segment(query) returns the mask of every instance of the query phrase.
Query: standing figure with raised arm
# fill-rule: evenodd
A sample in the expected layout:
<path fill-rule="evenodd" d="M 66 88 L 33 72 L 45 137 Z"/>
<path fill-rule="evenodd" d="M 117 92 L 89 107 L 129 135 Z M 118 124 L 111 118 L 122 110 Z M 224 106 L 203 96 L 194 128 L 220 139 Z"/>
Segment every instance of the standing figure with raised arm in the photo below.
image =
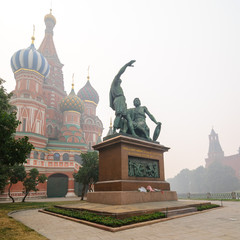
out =
<path fill-rule="evenodd" d="M 134 136 L 136 136 L 132 123 L 132 121 L 127 111 L 127 106 L 126 101 L 121 84 L 122 80 L 120 78 L 121 76 L 125 71 L 127 67 L 133 67 L 133 65 L 132 65 L 135 61 L 136 60 L 132 60 L 126 64 L 120 69 L 118 73 L 115 77 L 111 85 L 109 98 L 110 96 L 110 106 L 115 112 L 116 117 L 115 118 L 113 125 L 113 133 L 116 133 L 116 130 L 121 127 L 120 126 L 121 119 L 123 118 L 127 120 L 128 127 L 130 131 L 130 133 Z"/>

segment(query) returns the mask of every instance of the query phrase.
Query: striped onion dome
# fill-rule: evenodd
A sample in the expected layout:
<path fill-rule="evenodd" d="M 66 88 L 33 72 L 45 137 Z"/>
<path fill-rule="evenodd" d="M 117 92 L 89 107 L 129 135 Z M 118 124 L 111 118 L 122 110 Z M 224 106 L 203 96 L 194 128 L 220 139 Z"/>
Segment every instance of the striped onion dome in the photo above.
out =
<path fill-rule="evenodd" d="M 88 80 L 84 87 L 79 90 L 77 94 L 79 98 L 80 98 L 85 101 L 91 101 L 95 103 L 96 104 L 98 104 L 99 100 L 99 96 L 97 92 L 92 86 L 90 83 L 90 81 Z"/>
<path fill-rule="evenodd" d="M 36 50 L 36 49 L 33 43 L 28 47 L 28 48 L 20 50 L 14 53 L 14 54 L 11 59 L 11 64 L 12 70 L 14 73 L 18 70 L 22 68 L 24 69 L 35 70 L 46 78 L 49 75 L 50 69 L 48 62 L 44 56 Z"/>
<path fill-rule="evenodd" d="M 62 112 L 67 111 L 76 111 L 82 113 L 84 110 L 84 102 L 75 94 L 74 89 L 73 87 L 69 95 L 61 100 L 60 107 L 60 109 Z"/>

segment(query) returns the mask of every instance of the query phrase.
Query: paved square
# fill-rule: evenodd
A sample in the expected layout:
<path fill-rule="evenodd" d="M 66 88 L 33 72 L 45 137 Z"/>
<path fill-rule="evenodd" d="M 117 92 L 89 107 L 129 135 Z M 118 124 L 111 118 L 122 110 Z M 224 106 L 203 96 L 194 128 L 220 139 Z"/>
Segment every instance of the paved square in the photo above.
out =
<path fill-rule="evenodd" d="M 75 240 L 79 239 L 90 240 L 108 240 L 112 239 L 117 240 L 153 240 L 157 239 L 172 240 L 219 240 L 223 239 L 224 240 L 238 239 L 240 235 L 240 202 L 223 202 L 223 208 L 214 209 L 203 213 L 179 218 L 142 227 L 135 228 L 119 232 L 113 233 L 92 227 L 38 212 L 38 210 L 29 210 L 17 212 L 11 214 L 12 217 L 45 236 L 51 240 Z M 220 204 L 220 200 L 212 203 Z"/>

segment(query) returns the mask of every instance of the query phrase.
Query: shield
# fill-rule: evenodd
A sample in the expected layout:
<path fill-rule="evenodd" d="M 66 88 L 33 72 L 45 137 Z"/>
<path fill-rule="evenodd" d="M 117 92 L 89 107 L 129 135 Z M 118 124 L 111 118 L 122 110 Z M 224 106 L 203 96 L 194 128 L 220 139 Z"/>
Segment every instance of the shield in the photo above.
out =
<path fill-rule="evenodd" d="M 153 141 L 156 141 L 159 136 L 161 129 L 161 123 L 159 122 L 156 127 L 153 135 Z"/>

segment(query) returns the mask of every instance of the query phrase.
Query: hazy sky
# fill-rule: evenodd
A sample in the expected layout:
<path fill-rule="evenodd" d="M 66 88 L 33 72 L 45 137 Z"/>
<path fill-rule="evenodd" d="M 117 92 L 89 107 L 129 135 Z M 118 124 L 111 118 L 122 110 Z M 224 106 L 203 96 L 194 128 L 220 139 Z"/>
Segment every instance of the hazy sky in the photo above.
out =
<path fill-rule="evenodd" d="M 43 0 L 39 1 L 27 0 L 1 1 L 0 28 L 1 32 L 0 51 L 0 77 L 8 81 L 5 86 L 8 91 L 15 89 L 15 81 L 10 65 L 11 56 L 19 49 L 27 48 L 31 43 L 33 24 L 35 25 L 35 48 L 39 47 L 44 37 L 45 31 L 44 17 L 52 6 L 52 13 L 56 17 L 57 23 L 54 29 L 54 41 L 60 61 L 64 64 L 63 70 L 64 76 L 65 89 L 68 94 L 71 88 L 72 74 L 75 73 L 75 93 L 86 84 L 87 69 L 90 64 L 90 82 L 99 94 L 100 100 L 97 110 L 97 114 L 104 124 L 104 137 L 109 129 L 110 117 L 114 118 L 114 112 L 109 106 L 109 91 L 112 80 L 121 67 L 130 60 L 136 59 L 135 68 L 128 68 L 122 77 L 122 85 L 127 101 L 128 107 L 133 107 L 133 99 L 138 96 L 142 102 L 162 125 L 162 131 L 158 140 L 164 145 L 171 148 L 165 155 L 165 166 L 166 178 L 173 177 L 181 170 L 185 168 L 194 169 L 201 165 L 205 165 L 208 149 L 208 136 L 212 128 L 219 134 L 220 142 L 226 156 L 236 154 L 240 144 L 240 116 L 239 112 L 240 84 L 240 1 L 202 0 L 177 1 L 145 0 L 67 0 Z M 155 126 L 148 120 L 152 136 Z"/>

